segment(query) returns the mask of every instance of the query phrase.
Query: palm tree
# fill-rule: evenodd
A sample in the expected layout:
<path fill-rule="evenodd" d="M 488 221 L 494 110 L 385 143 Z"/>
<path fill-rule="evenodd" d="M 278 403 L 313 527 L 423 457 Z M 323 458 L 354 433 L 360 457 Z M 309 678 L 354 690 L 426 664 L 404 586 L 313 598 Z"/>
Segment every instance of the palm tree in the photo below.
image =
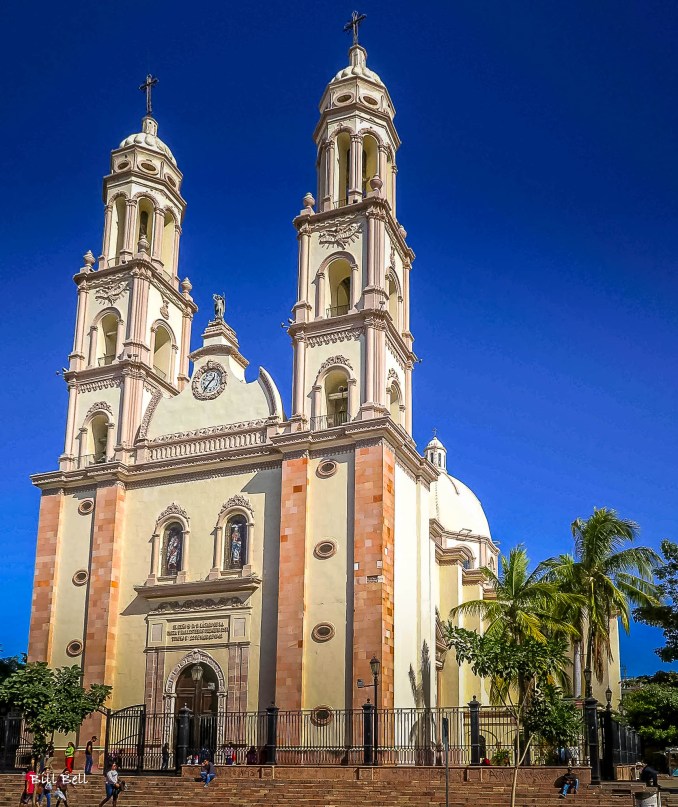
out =
<path fill-rule="evenodd" d="M 500 575 L 485 567 L 481 570 L 486 580 L 494 589 L 497 598 L 473 600 L 461 604 L 453 608 L 450 613 L 451 620 L 460 614 L 478 616 L 485 622 L 485 633 L 507 634 L 514 642 L 519 643 L 526 637 L 531 637 L 539 641 L 545 641 L 548 635 L 557 634 L 576 635 L 576 628 L 566 619 L 559 615 L 565 606 L 582 605 L 579 595 L 562 590 L 556 582 L 544 578 L 539 568 L 530 573 L 528 556 L 522 544 L 510 550 L 508 557 L 502 555 Z"/>
<path fill-rule="evenodd" d="M 627 545 L 636 540 L 639 528 L 635 522 L 620 518 L 615 510 L 605 508 L 595 509 L 593 513 L 586 521 L 578 517 L 571 526 L 574 543 L 574 555 L 564 554 L 545 561 L 538 567 L 537 572 L 564 592 L 579 597 L 579 602 L 573 602 L 560 617 L 571 622 L 580 638 L 575 640 L 575 696 L 581 696 L 581 642 L 585 642 L 586 668 L 595 672 L 598 682 L 602 681 L 606 661 L 612 658 L 610 639 L 610 621 L 618 615 L 625 631 L 629 633 L 631 605 L 639 606 L 657 604 L 658 592 L 653 582 L 653 569 L 661 560 L 651 548 Z"/>

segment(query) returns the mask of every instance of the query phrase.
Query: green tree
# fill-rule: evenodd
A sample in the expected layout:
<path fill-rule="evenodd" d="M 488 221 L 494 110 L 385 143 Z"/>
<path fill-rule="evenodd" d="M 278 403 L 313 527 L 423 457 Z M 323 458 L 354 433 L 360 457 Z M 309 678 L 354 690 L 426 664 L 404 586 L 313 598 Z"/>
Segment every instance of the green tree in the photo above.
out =
<path fill-rule="evenodd" d="M 626 681 L 629 691 L 624 694 L 622 702 L 622 714 L 625 721 L 635 728 L 642 739 L 646 758 L 651 750 L 662 751 L 668 746 L 678 746 L 678 673 L 660 671 L 652 676 L 643 676 Z"/>
<path fill-rule="evenodd" d="M 10 675 L 0 686 L 0 700 L 9 703 L 23 714 L 26 727 L 33 736 L 33 754 L 36 759 L 46 751 L 49 742 L 55 733 L 69 733 L 77 730 L 87 716 L 103 706 L 111 691 L 111 687 L 100 684 L 91 684 L 87 690 L 82 685 L 82 669 L 78 666 L 50 669 L 44 661 L 27 664 Z"/>
<path fill-rule="evenodd" d="M 490 681 L 499 703 L 505 707 L 513 721 L 514 737 L 513 775 L 511 793 L 511 807 L 515 807 L 518 776 L 519 769 L 537 735 L 548 742 L 567 745 L 573 744 L 578 738 L 580 719 L 575 706 L 563 698 L 561 690 L 553 684 L 554 678 L 563 665 L 568 642 L 562 637 L 538 639 L 529 635 L 518 642 L 498 632 L 481 634 L 447 624 L 446 631 L 448 646 L 454 648 L 459 663 L 469 663 L 474 674 Z"/>
<path fill-rule="evenodd" d="M 530 573 L 528 556 L 523 544 L 511 549 L 508 556 L 502 556 L 500 575 L 485 567 L 481 571 L 496 593 L 496 598 L 472 600 L 461 604 L 451 610 L 450 617 L 455 618 L 458 614 L 478 616 L 485 622 L 485 632 L 494 635 L 507 635 L 515 642 L 519 643 L 530 637 L 542 642 L 549 636 L 558 633 L 575 634 L 575 629 L 559 615 L 565 605 L 580 604 L 580 597 L 561 590 L 556 582 L 544 578 L 539 568 Z"/>
<path fill-rule="evenodd" d="M 634 522 L 620 518 L 614 509 L 600 508 L 595 510 L 587 520 L 577 518 L 571 526 L 574 543 L 574 555 L 565 554 L 549 559 L 540 565 L 538 572 L 563 592 L 578 597 L 580 602 L 573 602 L 560 617 L 570 621 L 583 642 L 586 667 L 593 670 L 598 680 L 602 681 L 606 661 L 612 658 L 610 639 L 610 621 L 619 615 L 624 631 L 629 632 L 630 625 L 631 605 L 653 605 L 657 603 L 658 590 L 653 581 L 653 570 L 660 558 L 651 548 L 640 546 L 627 546 L 636 540 L 639 527 Z M 575 664 L 575 696 L 580 696 L 581 676 L 579 665 Z M 575 639 L 575 659 L 581 659 L 582 649 L 579 639 Z"/>
<path fill-rule="evenodd" d="M 678 660 L 678 544 L 668 539 L 661 542 L 661 550 L 663 557 L 663 563 L 655 570 L 655 576 L 658 582 L 657 586 L 660 602 L 639 607 L 634 610 L 634 618 L 639 621 L 652 626 L 661 628 L 664 634 L 665 646 L 655 650 L 661 660 L 668 663 Z"/>

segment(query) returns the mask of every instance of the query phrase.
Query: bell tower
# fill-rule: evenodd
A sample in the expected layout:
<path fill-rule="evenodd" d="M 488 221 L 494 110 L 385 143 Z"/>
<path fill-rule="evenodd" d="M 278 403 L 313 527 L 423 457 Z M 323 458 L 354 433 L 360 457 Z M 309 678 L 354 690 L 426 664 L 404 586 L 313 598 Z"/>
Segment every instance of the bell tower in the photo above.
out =
<path fill-rule="evenodd" d="M 179 285 L 178 258 L 182 222 L 186 204 L 181 194 L 182 175 L 170 150 L 158 136 L 158 123 L 152 116 L 151 91 L 157 80 L 150 76 L 140 88 L 146 92 L 146 112 L 139 131 L 126 138 L 111 154 L 110 172 L 103 182 L 104 220 L 102 251 L 97 261 L 90 251 L 84 257 L 84 265 L 74 277 L 78 292 L 76 324 L 73 348 L 64 377 L 70 389 L 65 446 L 59 462 L 62 470 L 83 469 L 94 464 L 130 460 L 144 412 L 153 395 L 175 395 L 187 384 L 191 323 L 196 307 L 190 296 L 191 285 L 187 278 Z"/>
<path fill-rule="evenodd" d="M 387 416 L 412 435 L 411 376 L 415 360 L 409 323 L 409 275 L 414 255 L 406 242 L 406 232 L 396 219 L 396 153 L 401 143 L 394 126 L 395 109 L 385 84 L 367 65 L 367 51 L 356 41 L 359 18 L 346 26 L 353 29 L 353 42 L 348 55 L 348 63 L 328 84 L 320 102 L 320 119 L 313 134 L 317 149 L 317 202 L 309 192 L 304 199 L 304 207 L 294 222 L 299 237 L 298 297 L 289 331 L 294 348 L 293 419 L 297 429 L 319 430 L 341 426 L 349 422 Z"/>

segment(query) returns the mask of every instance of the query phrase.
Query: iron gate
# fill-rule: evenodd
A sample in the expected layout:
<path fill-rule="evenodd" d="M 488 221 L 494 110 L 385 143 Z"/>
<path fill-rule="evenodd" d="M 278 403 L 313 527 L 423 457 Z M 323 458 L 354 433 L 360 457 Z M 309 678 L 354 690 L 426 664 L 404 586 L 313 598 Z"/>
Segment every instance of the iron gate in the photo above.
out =
<path fill-rule="evenodd" d="M 169 714 L 148 714 L 143 704 L 107 713 L 105 752 L 105 769 L 108 770 L 114 761 L 117 765 L 122 773 L 160 772 L 174 773 L 176 769 L 175 744 L 176 740 L 176 718 Z"/>
<path fill-rule="evenodd" d="M 0 772 L 12 772 L 30 766 L 32 754 L 32 739 L 29 733 L 24 729 L 22 715 L 14 713 L 0 715 Z"/>

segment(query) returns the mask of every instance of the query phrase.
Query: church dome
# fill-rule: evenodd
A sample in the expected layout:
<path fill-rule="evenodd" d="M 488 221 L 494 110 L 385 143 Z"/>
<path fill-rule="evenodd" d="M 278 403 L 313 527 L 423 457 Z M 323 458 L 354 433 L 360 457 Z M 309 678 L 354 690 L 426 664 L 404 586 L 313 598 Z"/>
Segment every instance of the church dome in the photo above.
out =
<path fill-rule="evenodd" d="M 366 66 L 367 51 L 360 45 L 353 45 L 349 52 L 349 58 L 350 64 L 338 72 L 331 81 L 330 84 L 356 77 L 365 79 L 381 86 L 385 86 L 379 75 Z"/>
<path fill-rule="evenodd" d="M 172 164 L 176 166 L 176 161 L 170 149 L 157 135 L 158 124 L 151 116 L 144 116 L 142 123 L 142 132 L 131 134 L 120 143 L 120 148 L 124 148 L 130 146 L 140 146 L 159 153 L 167 157 Z"/>
<path fill-rule="evenodd" d="M 430 491 L 431 503 L 431 511 L 446 531 L 457 533 L 468 530 L 472 534 L 491 538 L 489 523 L 480 502 L 473 492 L 463 483 L 443 471 L 436 481 L 432 483 Z"/>

